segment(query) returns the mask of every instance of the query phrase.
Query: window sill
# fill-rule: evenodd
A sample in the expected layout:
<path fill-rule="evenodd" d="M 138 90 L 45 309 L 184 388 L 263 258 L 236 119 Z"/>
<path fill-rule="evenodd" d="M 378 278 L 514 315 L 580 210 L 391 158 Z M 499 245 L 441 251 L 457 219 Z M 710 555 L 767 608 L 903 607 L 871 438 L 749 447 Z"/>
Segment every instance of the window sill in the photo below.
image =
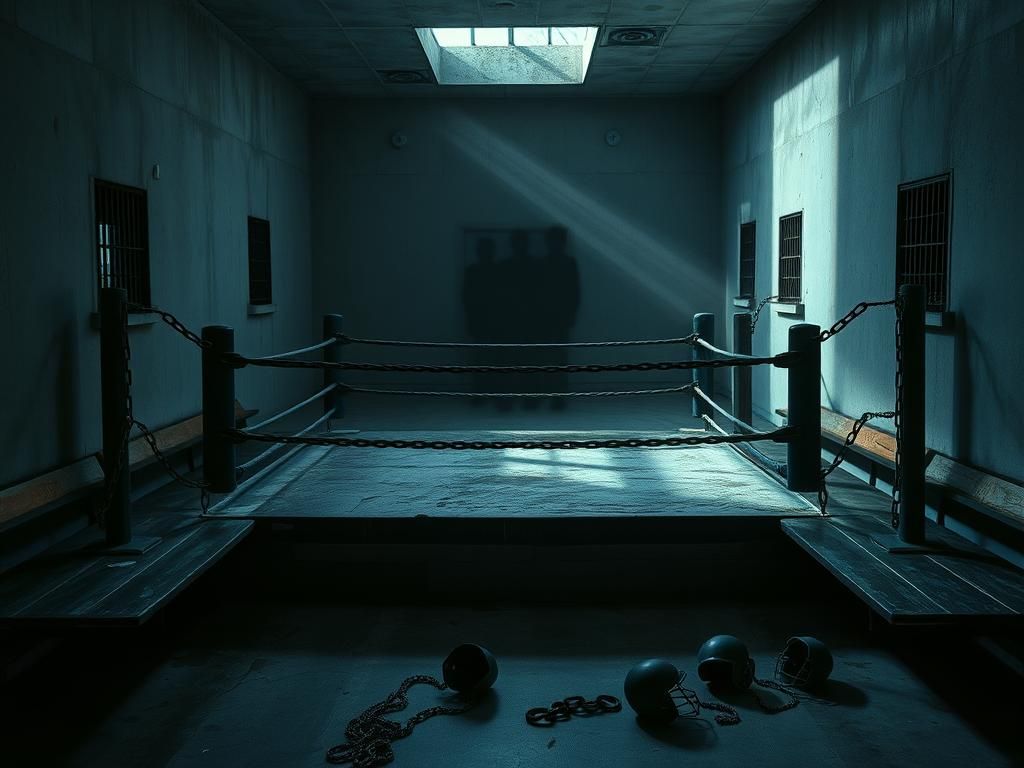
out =
<path fill-rule="evenodd" d="M 252 317 L 272 314 L 276 312 L 277 308 L 276 304 L 248 304 L 248 310 L 247 308 L 248 315 Z"/>
<path fill-rule="evenodd" d="M 772 302 L 775 314 L 791 316 L 795 318 L 803 318 L 805 306 L 802 302 Z"/>
<path fill-rule="evenodd" d="M 926 312 L 925 321 L 926 330 L 930 330 L 938 332 L 950 332 L 954 329 L 955 323 L 955 313 L 951 312 L 940 312 L 930 311 Z"/>
<path fill-rule="evenodd" d="M 752 304 L 752 300 L 748 297 L 734 297 L 732 301 L 734 307 L 747 308 L 747 309 L 751 308 Z"/>
<path fill-rule="evenodd" d="M 155 313 L 149 312 L 129 312 L 128 317 L 127 324 L 129 328 L 138 327 L 144 327 L 153 325 L 159 320 L 159 316 Z M 97 331 L 101 329 L 101 321 L 99 312 L 91 312 L 90 319 L 92 328 Z"/>

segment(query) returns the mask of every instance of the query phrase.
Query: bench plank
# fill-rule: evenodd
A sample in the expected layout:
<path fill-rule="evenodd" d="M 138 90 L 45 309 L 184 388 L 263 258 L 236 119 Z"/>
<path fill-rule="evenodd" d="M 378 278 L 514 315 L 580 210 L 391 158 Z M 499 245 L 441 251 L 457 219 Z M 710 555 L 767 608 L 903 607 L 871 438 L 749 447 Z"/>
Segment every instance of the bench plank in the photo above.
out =
<path fill-rule="evenodd" d="M 894 624 L 940 624 L 997 619 L 1019 619 L 1024 613 L 1024 572 L 982 551 L 951 532 L 928 522 L 927 539 L 945 545 L 949 550 L 931 554 L 892 554 L 875 544 L 871 538 L 892 533 L 890 526 L 877 516 L 868 514 L 824 519 L 788 519 L 781 522 L 784 532 L 887 621 Z"/>
<path fill-rule="evenodd" d="M 1019 530 L 1024 531 L 1024 488 L 1002 479 L 961 464 L 945 456 L 935 453 L 926 471 L 926 482 L 940 489 L 957 502 L 975 508 L 979 505 L 986 508 L 981 511 Z"/>
<path fill-rule="evenodd" d="M 139 624 L 145 621 L 226 554 L 252 530 L 253 522 L 244 520 L 200 520 L 194 516 L 160 514 L 144 519 L 137 529 L 141 535 L 161 537 L 160 543 L 146 554 L 135 557 L 111 557 L 70 550 L 35 560 L 8 574 L 0 582 L 0 622 L 10 623 Z"/>
<path fill-rule="evenodd" d="M 874 428 L 867 424 L 861 430 L 852 448 L 863 455 L 891 468 L 895 468 L 895 455 L 896 443 L 894 435 Z M 855 420 L 821 406 L 821 431 L 824 436 L 841 444 L 845 443 L 846 438 L 852 430 Z M 775 411 L 780 416 L 788 419 L 788 409 L 780 408 Z"/>
<path fill-rule="evenodd" d="M 0 491 L 0 525 L 36 510 L 50 507 L 61 501 L 70 501 L 85 494 L 85 492 L 102 486 L 104 478 L 102 467 L 95 456 L 88 456 L 71 464 Z"/>

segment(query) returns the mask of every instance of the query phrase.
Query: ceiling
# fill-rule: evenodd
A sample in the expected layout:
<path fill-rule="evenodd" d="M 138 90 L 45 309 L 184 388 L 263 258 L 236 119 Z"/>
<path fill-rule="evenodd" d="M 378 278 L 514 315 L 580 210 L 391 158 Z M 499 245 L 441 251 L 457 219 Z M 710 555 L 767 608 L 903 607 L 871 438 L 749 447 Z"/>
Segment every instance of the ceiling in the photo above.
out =
<path fill-rule="evenodd" d="M 471 0 L 199 0 L 203 5 L 268 61 L 314 96 L 456 96 L 557 95 L 613 96 L 714 92 L 730 85 L 818 4 L 819 0 Z M 586 81 L 582 86 L 440 86 L 433 84 L 395 84 L 386 82 L 379 72 L 387 70 L 431 70 L 414 27 L 517 26 L 658 26 L 668 28 L 659 46 L 596 46 Z"/>

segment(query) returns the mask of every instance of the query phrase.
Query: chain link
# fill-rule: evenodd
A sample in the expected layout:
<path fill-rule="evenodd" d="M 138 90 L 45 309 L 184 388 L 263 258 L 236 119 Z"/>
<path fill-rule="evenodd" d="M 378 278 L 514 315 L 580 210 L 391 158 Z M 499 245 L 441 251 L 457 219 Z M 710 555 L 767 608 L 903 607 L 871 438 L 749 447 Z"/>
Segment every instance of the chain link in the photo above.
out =
<path fill-rule="evenodd" d="M 138 312 L 154 313 L 158 315 L 162 321 L 185 338 L 203 350 L 211 347 L 210 342 L 203 340 L 199 335 L 192 331 L 187 327 L 171 313 L 160 309 L 156 307 L 132 303 L 127 306 L 133 311 Z"/>
<path fill-rule="evenodd" d="M 705 368 L 750 367 L 767 364 L 785 367 L 796 355 L 791 352 L 784 352 L 771 357 L 761 357 L 609 364 L 533 365 L 506 366 L 480 365 L 387 364 L 381 363 L 314 361 L 259 358 L 250 358 L 237 354 L 226 354 L 222 357 L 225 363 L 238 369 L 250 365 L 259 367 L 321 370 L 370 371 L 420 373 L 583 373 L 688 370 Z"/>
<path fill-rule="evenodd" d="M 341 391 L 358 393 L 415 396 L 497 399 L 504 398 L 514 399 L 525 398 L 602 398 L 622 396 L 640 396 L 684 393 L 693 390 L 696 386 L 693 382 L 676 387 L 640 390 L 610 390 L 571 392 L 549 392 L 543 393 L 531 392 L 525 393 L 434 391 L 404 390 L 371 388 L 340 384 Z"/>
<path fill-rule="evenodd" d="M 606 694 L 600 694 L 593 700 L 588 700 L 582 696 L 571 696 L 559 701 L 553 702 L 550 707 L 538 707 L 529 709 L 525 715 L 526 722 L 530 725 L 538 727 L 553 727 L 557 722 L 569 720 L 573 716 L 586 717 L 599 714 L 616 713 L 622 710 L 621 701 L 616 697 Z"/>
<path fill-rule="evenodd" d="M 456 706 L 434 706 L 415 714 L 403 725 L 384 716 L 405 709 L 408 705 L 408 691 L 413 685 L 422 684 L 429 685 L 440 691 L 449 690 L 447 685 L 433 677 L 425 675 L 416 675 L 405 679 L 399 688 L 382 701 L 370 707 L 349 722 L 345 732 L 346 742 L 330 748 L 326 754 L 326 761 L 333 764 L 349 763 L 356 768 L 374 768 L 394 761 L 392 742 L 409 736 L 417 725 L 437 715 L 452 715 L 465 713 L 475 706 L 475 699 Z"/>
<path fill-rule="evenodd" d="M 860 418 L 855 421 L 851 430 L 848 434 L 843 445 L 835 455 L 830 465 L 821 471 L 818 496 L 821 514 L 827 514 L 828 494 L 826 483 L 826 478 L 844 462 L 850 449 L 855 443 L 860 432 L 867 422 L 876 418 L 892 419 L 896 416 L 895 410 L 885 412 L 864 412 Z"/>
<path fill-rule="evenodd" d="M 449 348 L 458 349 L 465 348 L 480 349 L 595 348 L 664 345 L 692 345 L 699 336 L 694 333 L 684 337 L 660 339 L 586 342 L 547 343 L 502 343 L 456 342 L 404 341 L 352 337 L 345 334 L 337 334 L 336 338 L 347 344 L 355 344 L 381 346 L 428 348 Z"/>
<path fill-rule="evenodd" d="M 757 306 L 751 314 L 750 323 L 750 333 L 753 334 L 760 315 L 762 311 L 768 303 L 779 298 L 778 294 L 764 298 L 760 301 Z"/>
<path fill-rule="evenodd" d="M 902 314 L 903 310 L 902 302 L 897 301 L 896 306 L 895 338 L 896 362 L 895 382 L 896 400 L 893 415 L 896 441 L 894 460 L 895 465 L 893 489 L 891 508 L 891 524 L 894 529 L 898 529 L 901 515 L 902 452 L 902 410 L 904 390 L 904 378 L 902 350 L 903 346 Z"/>
<path fill-rule="evenodd" d="M 794 432 L 793 428 L 785 427 L 766 433 L 714 435 L 659 438 L 629 438 L 593 440 L 494 441 L 401 440 L 354 438 L 324 436 L 304 436 L 246 432 L 236 429 L 228 430 L 226 434 L 238 442 L 249 440 L 260 442 L 335 447 L 452 450 L 497 450 L 516 449 L 539 450 L 678 447 L 752 442 L 761 441 L 785 442 Z"/>
<path fill-rule="evenodd" d="M 835 322 L 830 328 L 825 330 L 820 333 L 818 338 L 820 342 L 825 342 L 848 326 L 853 321 L 869 309 L 869 308 L 881 306 L 891 306 L 896 304 L 896 300 L 888 300 L 886 301 L 860 302 L 851 310 L 845 315 Z"/>

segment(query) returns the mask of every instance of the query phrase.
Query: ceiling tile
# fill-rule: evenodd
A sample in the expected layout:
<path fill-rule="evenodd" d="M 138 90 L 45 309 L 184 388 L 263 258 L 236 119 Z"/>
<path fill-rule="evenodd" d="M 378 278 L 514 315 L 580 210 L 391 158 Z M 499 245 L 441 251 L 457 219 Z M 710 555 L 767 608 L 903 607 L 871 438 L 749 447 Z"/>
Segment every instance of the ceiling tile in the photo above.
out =
<path fill-rule="evenodd" d="M 477 0 L 405 0 L 405 5 L 412 23 L 418 26 L 450 27 L 469 26 L 479 26 L 482 20 Z"/>
<path fill-rule="evenodd" d="M 611 4 L 611 0 L 540 0 L 538 19 L 539 25 L 555 25 L 576 26 L 595 25 L 599 26 L 605 24 L 607 15 Z"/>
<path fill-rule="evenodd" d="M 533 26 L 537 23 L 539 0 L 516 0 L 515 7 L 499 7 L 500 0 L 480 0 L 480 8 L 482 16 L 482 25 L 487 26 Z"/>
<path fill-rule="evenodd" d="M 275 31 L 312 63 L 318 67 L 352 67 L 365 66 L 364 60 L 352 46 L 343 30 L 339 29 L 297 29 L 283 28 Z"/>
<path fill-rule="evenodd" d="M 679 24 L 747 24 L 764 3 L 764 0 L 692 0 L 683 13 L 679 20 Z"/>
<path fill-rule="evenodd" d="M 373 0 L 369 2 L 365 0 L 322 0 L 340 25 L 358 27 L 395 26 L 410 24 L 410 16 L 402 0 Z"/>
<path fill-rule="evenodd" d="M 731 41 L 744 27 L 740 25 L 677 25 L 670 30 L 663 45 L 668 47 L 716 45 L 725 44 Z"/>
<path fill-rule="evenodd" d="M 675 66 L 706 63 L 714 60 L 726 46 L 720 45 L 708 46 L 663 47 L 659 50 L 656 60 L 657 66 Z"/>
<path fill-rule="evenodd" d="M 765 50 L 789 31 L 791 27 L 784 25 L 744 25 L 732 40 L 732 44 L 756 45 L 760 46 Z"/>
<path fill-rule="evenodd" d="M 592 67 L 586 76 L 586 82 L 596 84 L 613 82 L 618 83 L 629 83 L 640 82 L 644 77 L 648 69 L 648 66 L 618 66 L 604 68 Z"/>
<path fill-rule="evenodd" d="M 290 26 L 305 27 L 328 27 L 337 26 L 334 20 L 319 0 L 203 0 L 203 5 L 226 25 L 234 30 Z"/>
<path fill-rule="evenodd" d="M 655 46 L 599 46 L 594 48 L 590 66 L 641 65 L 650 63 L 655 57 L 660 49 Z"/>
<path fill-rule="evenodd" d="M 349 40 L 375 69 L 423 69 L 430 67 L 418 37 L 412 28 L 406 27 L 364 29 L 345 28 L 345 32 Z"/>
<path fill-rule="evenodd" d="M 768 0 L 752 19 L 752 23 L 777 24 L 787 24 L 792 25 L 808 13 L 818 4 L 821 0 Z"/>
<path fill-rule="evenodd" d="M 675 23 L 689 0 L 662 0 L 656 3 L 649 0 L 613 0 L 607 19 L 608 25 L 670 25 Z"/>
<path fill-rule="evenodd" d="M 649 69 L 645 78 L 645 82 L 656 83 L 689 83 L 695 80 L 705 69 L 705 65 L 696 65 L 698 66 L 675 67 L 663 67 L 653 66 Z"/>

